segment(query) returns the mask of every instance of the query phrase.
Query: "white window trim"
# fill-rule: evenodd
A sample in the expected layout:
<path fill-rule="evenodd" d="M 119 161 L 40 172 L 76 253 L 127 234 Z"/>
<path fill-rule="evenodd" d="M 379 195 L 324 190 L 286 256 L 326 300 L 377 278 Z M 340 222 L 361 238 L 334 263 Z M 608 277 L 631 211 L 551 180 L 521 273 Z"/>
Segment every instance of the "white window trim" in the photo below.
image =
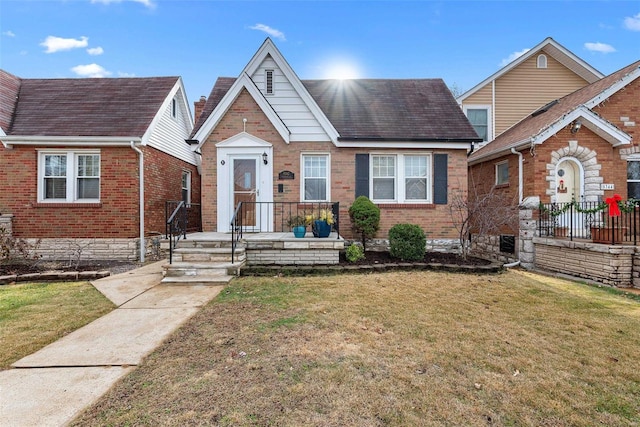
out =
<path fill-rule="evenodd" d="M 183 170 L 182 172 L 181 181 L 181 195 L 182 197 L 182 192 L 185 188 L 182 184 L 182 179 L 184 176 L 185 173 L 187 177 L 187 188 L 186 186 L 187 194 L 187 199 L 186 203 L 187 205 L 191 205 L 191 182 L 192 177 L 191 175 L 191 171 L 187 170 Z"/>
<path fill-rule="evenodd" d="M 96 199 L 76 199 L 77 181 L 77 155 L 88 155 L 95 154 L 99 155 L 101 160 L 101 154 L 100 150 L 72 150 L 38 149 L 38 164 L 37 199 L 38 203 L 100 203 L 100 198 L 102 183 L 102 168 L 100 164 L 99 187 L 99 197 Z M 45 168 L 45 155 L 63 155 L 67 156 L 67 194 L 65 199 L 45 199 L 45 186 L 44 182 Z"/>
<path fill-rule="evenodd" d="M 467 112 L 470 108 L 471 110 L 478 109 L 487 109 L 487 140 L 482 142 L 484 143 L 492 141 L 494 139 L 493 132 L 493 125 L 492 106 L 488 104 L 471 104 L 467 105 L 463 105 L 463 110 L 464 114 L 468 117 Z"/>
<path fill-rule="evenodd" d="M 331 201 L 331 157 L 329 152 L 302 152 L 300 158 L 300 200 L 303 202 L 326 202 Z M 318 157 L 323 156 L 327 158 L 327 165 L 326 188 L 326 200 L 305 200 L 305 192 L 304 190 L 305 186 L 304 163 L 304 158 L 307 156 L 316 156 Z"/>
<path fill-rule="evenodd" d="M 369 192 L 371 199 L 374 203 L 392 203 L 415 204 L 429 204 L 433 203 L 433 184 L 434 180 L 433 153 L 429 152 L 399 153 L 374 152 L 369 154 Z M 373 189 L 373 156 L 392 156 L 396 158 L 395 171 L 396 169 L 395 180 L 395 185 L 394 189 L 395 199 L 377 199 L 373 198 L 374 194 Z M 417 156 L 427 157 L 427 174 L 426 178 L 427 194 L 427 199 L 406 199 L 406 192 L 405 161 L 405 157 L 414 157 Z"/>
<path fill-rule="evenodd" d="M 495 185 L 504 185 L 509 184 L 509 179 L 507 174 L 507 180 L 506 182 L 499 182 L 499 175 L 498 171 L 499 167 L 503 165 L 507 165 L 507 173 L 508 173 L 509 164 L 508 160 L 504 160 L 506 161 L 502 161 L 495 164 Z"/>

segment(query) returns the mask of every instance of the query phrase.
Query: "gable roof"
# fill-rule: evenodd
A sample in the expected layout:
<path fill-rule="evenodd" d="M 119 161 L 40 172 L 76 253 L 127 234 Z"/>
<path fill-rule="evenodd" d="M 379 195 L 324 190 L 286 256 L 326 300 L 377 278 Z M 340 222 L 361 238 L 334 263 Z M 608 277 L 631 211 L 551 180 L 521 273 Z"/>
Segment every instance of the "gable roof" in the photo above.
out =
<path fill-rule="evenodd" d="M 148 78 L 89 78 L 67 79 L 19 79 L 20 83 L 10 125 L 5 130 L 7 136 L 30 136 L 125 137 L 143 137 L 169 94 L 179 81 L 180 77 L 152 77 Z"/>
<path fill-rule="evenodd" d="M 20 80 L 19 78 L 0 69 L 0 135 L 5 135 L 6 130 L 10 127 L 16 104 L 20 85 Z"/>
<path fill-rule="evenodd" d="M 277 129 L 279 128 L 284 140 L 289 142 L 286 125 L 270 105 L 268 100 L 252 82 L 249 77 L 267 56 L 271 55 L 332 141 L 338 146 L 353 146 L 391 141 L 413 143 L 435 142 L 462 143 L 467 144 L 481 140 L 459 107 L 442 79 L 365 79 L 343 80 L 300 80 L 268 38 L 255 56 L 251 60 L 238 79 L 224 77 L 218 78 L 212 90 L 192 133 L 192 138 L 200 140 L 200 146 L 237 97 L 242 89 L 248 90 Z"/>
<path fill-rule="evenodd" d="M 471 155 L 469 159 L 471 164 L 484 160 L 500 156 L 511 149 L 533 144 L 539 144 L 579 117 L 586 119 L 589 128 L 613 144 L 630 143 L 631 137 L 591 110 L 640 76 L 640 61 L 637 61 L 600 80 L 546 105 L 525 118 L 492 141 Z"/>
<path fill-rule="evenodd" d="M 546 39 L 481 82 L 461 95 L 457 97 L 458 103 L 461 103 L 467 98 L 486 86 L 490 82 L 498 79 L 513 69 L 533 56 L 542 53 L 547 54 L 589 83 L 593 83 L 605 76 L 603 74 L 581 59 L 550 37 Z"/>

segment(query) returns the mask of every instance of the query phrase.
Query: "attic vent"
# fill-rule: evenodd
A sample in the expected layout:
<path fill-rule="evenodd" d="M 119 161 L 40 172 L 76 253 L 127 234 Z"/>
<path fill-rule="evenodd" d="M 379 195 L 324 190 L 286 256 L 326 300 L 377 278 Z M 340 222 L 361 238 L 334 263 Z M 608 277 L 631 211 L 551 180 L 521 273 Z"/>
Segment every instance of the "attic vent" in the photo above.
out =
<path fill-rule="evenodd" d="M 539 54 L 537 58 L 537 68 L 542 69 L 548 68 L 547 67 L 547 59 L 546 55 L 542 54 Z"/>
<path fill-rule="evenodd" d="M 541 108 L 531 114 L 532 117 L 535 117 L 549 110 L 550 108 L 558 103 L 558 101 L 557 99 L 550 102 Z"/>
<path fill-rule="evenodd" d="M 270 94 L 270 95 L 274 93 L 273 82 L 273 70 L 266 70 L 265 87 L 266 94 Z"/>

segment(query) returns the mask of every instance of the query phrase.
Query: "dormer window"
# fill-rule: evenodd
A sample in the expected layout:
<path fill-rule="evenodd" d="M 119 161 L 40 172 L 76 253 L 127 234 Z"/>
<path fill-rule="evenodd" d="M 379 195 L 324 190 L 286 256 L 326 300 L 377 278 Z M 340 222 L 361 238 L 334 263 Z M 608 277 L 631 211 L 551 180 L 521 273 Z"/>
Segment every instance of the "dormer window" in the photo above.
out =
<path fill-rule="evenodd" d="M 546 55 L 542 54 L 539 54 L 537 58 L 537 68 L 541 69 L 546 69 L 547 67 L 547 59 Z"/>
<path fill-rule="evenodd" d="M 270 95 L 274 94 L 273 76 L 274 72 L 273 70 L 266 70 L 265 73 L 265 94 Z"/>

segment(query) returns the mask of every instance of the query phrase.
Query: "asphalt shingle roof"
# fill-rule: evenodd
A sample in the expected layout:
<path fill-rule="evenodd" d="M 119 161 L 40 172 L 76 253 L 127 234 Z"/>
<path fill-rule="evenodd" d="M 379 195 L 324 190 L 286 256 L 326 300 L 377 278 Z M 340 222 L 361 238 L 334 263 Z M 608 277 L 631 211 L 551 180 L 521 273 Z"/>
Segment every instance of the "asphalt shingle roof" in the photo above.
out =
<path fill-rule="evenodd" d="M 442 79 L 355 79 L 353 80 L 302 80 L 303 85 L 338 132 L 341 140 L 388 140 L 445 141 L 480 141 L 475 131 L 466 118 Z M 236 80 L 222 77 L 217 80 L 208 99 L 202 114 L 195 126 L 193 134 L 197 132 Z"/>
<path fill-rule="evenodd" d="M 151 77 L 149 78 L 89 78 L 67 79 L 21 79 L 11 123 L 6 129 L 7 135 L 62 136 L 133 136 L 140 137 L 144 135 L 163 102 L 180 77 Z M 3 106 L 6 99 L 2 99 Z"/>

